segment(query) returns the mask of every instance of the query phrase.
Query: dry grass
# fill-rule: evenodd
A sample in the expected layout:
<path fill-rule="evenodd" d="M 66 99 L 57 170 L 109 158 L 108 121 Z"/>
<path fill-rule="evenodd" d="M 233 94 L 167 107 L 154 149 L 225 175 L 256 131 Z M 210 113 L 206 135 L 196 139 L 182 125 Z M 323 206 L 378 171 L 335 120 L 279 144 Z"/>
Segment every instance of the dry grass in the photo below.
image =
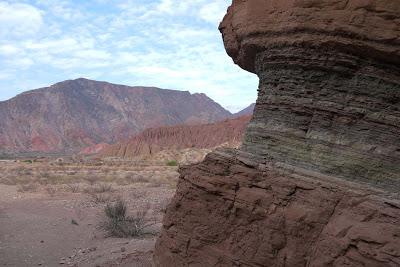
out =
<path fill-rule="evenodd" d="M 80 162 L 76 163 L 72 162 L 54 163 L 54 161 L 44 162 L 37 162 L 33 159 L 32 163 L 24 162 L 14 162 L 0 163 L 0 184 L 11 185 L 17 186 L 19 192 L 27 192 L 46 191 L 51 197 L 57 193 L 53 192 L 62 190 L 73 193 L 87 193 L 91 195 L 96 194 L 111 193 L 118 187 L 147 187 L 151 188 L 162 187 L 174 188 L 177 182 L 178 174 L 175 167 L 165 166 L 165 161 L 153 166 L 149 163 L 144 161 L 136 162 Z M 98 196 L 96 201 L 103 202 L 104 196 Z M 52 189 L 57 188 L 57 190 Z"/>
<path fill-rule="evenodd" d="M 107 233 L 107 236 L 114 237 L 122 238 L 131 237 L 140 237 L 147 234 L 152 234 L 148 230 L 152 225 L 156 224 L 156 219 L 150 219 L 148 215 L 149 213 L 149 207 L 147 206 L 137 211 L 132 215 L 127 215 L 127 205 L 125 201 L 121 199 L 112 204 L 110 202 L 104 209 L 104 218 L 99 227 Z"/>
<path fill-rule="evenodd" d="M 112 201 L 112 197 L 111 194 L 103 193 L 94 193 L 90 194 L 94 203 L 97 204 L 106 204 L 111 202 Z"/>
<path fill-rule="evenodd" d="M 66 186 L 68 191 L 72 192 L 73 193 L 79 193 L 80 191 L 80 184 L 67 184 Z"/>
<path fill-rule="evenodd" d="M 38 184 L 32 183 L 28 183 L 30 184 L 19 184 L 18 187 L 17 191 L 22 193 L 31 192 L 36 192 L 38 189 Z"/>
<path fill-rule="evenodd" d="M 45 190 L 49 196 L 53 197 L 55 196 L 57 192 L 57 188 L 55 186 L 49 185 L 45 187 Z"/>

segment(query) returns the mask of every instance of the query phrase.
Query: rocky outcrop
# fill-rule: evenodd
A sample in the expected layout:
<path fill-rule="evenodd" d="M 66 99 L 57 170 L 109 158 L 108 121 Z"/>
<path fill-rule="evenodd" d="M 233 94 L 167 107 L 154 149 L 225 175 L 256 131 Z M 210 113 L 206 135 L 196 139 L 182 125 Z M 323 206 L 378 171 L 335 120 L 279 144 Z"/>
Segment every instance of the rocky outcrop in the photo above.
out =
<path fill-rule="evenodd" d="M 341 266 L 400 266 L 400 202 L 387 193 L 329 177 L 307 175 L 303 176 L 296 173 L 283 172 L 269 166 L 262 169 L 248 166 L 239 160 L 238 151 L 223 150 L 209 154 L 203 163 L 181 169 L 181 177 L 176 194 L 169 206 L 164 220 L 163 231 L 157 243 L 155 258 L 156 266 Z"/>
<path fill-rule="evenodd" d="M 147 128 L 168 125 L 209 123 L 229 118 L 231 114 L 204 94 L 191 94 L 187 92 L 149 87 L 132 87 L 83 79 L 79 79 L 61 82 L 49 87 L 30 91 L 19 95 L 7 101 L 0 102 L 0 151 L 13 152 L 77 152 L 86 147 L 101 143 L 113 143 L 131 137 Z"/>
<path fill-rule="evenodd" d="M 167 209 L 162 233 L 156 245 L 155 260 L 157 266 L 400 266 L 400 260 L 400 77 L 400 3 L 396 0 L 287 0 L 253 1 L 234 0 L 220 27 L 228 54 L 244 69 L 257 74 L 260 79 L 259 93 L 253 118 L 248 126 L 242 147 L 238 150 L 220 150 L 209 154 L 204 162 L 181 169 L 181 175 L 176 195 Z"/>
<path fill-rule="evenodd" d="M 213 148 L 222 145 L 233 147 L 238 146 L 241 142 L 246 127 L 251 117 L 249 116 L 243 116 L 236 119 L 230 119 L 210 124 L 188 125 L 182 125 L 147 129 L 125 142 L 118 143 L 114 145 L 105 147 L 98 155 L 105 157 L 134 158 L 140 156 L 153 155 L 161 151 L 170 150 L 180 150 L 188 148 L 195 148 L 200 149 Z"/>

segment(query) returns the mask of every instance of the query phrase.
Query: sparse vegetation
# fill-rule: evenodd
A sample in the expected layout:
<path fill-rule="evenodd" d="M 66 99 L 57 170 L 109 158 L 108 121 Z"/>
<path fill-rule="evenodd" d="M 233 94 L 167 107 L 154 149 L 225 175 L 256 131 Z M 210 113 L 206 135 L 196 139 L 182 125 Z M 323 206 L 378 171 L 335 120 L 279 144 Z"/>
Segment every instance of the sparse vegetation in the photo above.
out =
<path fill-rule="evenodd" d="M 102 193 L 93 193 L 91 194 L 90 194 L 92 198 L 94 203 L 98 204 L 102 204 L 109 203 L 111 200 L 112 199 L 110 194 Z"/>
<path fill-rule="evenodd" d="M 57 191 L 57 188 L 55 186 L 49 185 L 45 187 L 46 192 L 52 197 L 54 197 Z"/>
<path fill-rule="evenodd" d="M 92 194 L 98 194 L 105 193 L 113 191 L 113 188 L 111 184 L 101 183 L 103 184 L 93 185 L 95 186 L 86 187 L 84 190 L 85 193 Z"/>
<path fill-rule="evenodd" d="M 80 185 L 78 184 L 67 184 L 67 187 L 70 192 L 74 193 L 78 193 L 80 190 Z"/>
<path fill-rule="evenodd" d="M 98 178 L 92 174 L 88 174 L 84 179 L 91 185 L 93 186 L 98 180 Z"/>
<path fill-rule="evenodd" d="M 175 160 L 171 160 L 167 162 L 167 166 L 178 166 L 178 162 Z"/>
<path fill-rule="evenodd" d="M 112 194 L 120 188 L 129 188 L 129 186 L 155 188 L 160 187 L 175 188 L 178 175 L 175 168 L 171 168 L 164 163 L 167 161 L 160 161 L 158 165 L 151 165 L 147 162 L 143 161 L 132 162 L 132 161 L 122 162 L 102 162 L 101 166 L 96 166 L 95 162 L 75 162 L 65 161 L 62 165 L 54 164 L 54 160 L 50 159 L 46 161 L 37 161 L 33 164 L 21 161 L 9 161 L 0 163 L 0 184 L 12 186 L 17 186 L 18 192 L 44 192 L 51 196 L 55 194 L 54 190 L 75 193 L 83 192 L 92 196 L 96 203 L 107 203 L 106 198 L 98 194 Z M 178 161 L 171 161 L 168 165 L 175 165 Z"/>
<path fill-rule="evenodd" d="M 150 233 L 146 231 L 146 230 L 157 222 L 148 219 L 149 206 L 137 211 L 133 216 L 128 216 L 127 211 L 127 206 L 124 200 L 119 199 L 115 203 L 109 204 L 105 207 L 104 212 L 105 218 L 100 224 L 100 228 L 106 232 L 108 236 L 121 238 L 128 237 L 140 237 Z"/>
<path fill-rule="evenodd" d="M 27 192 L 36 192 L 38 188 L 38 185 L 34 183 L 30 183 L 28 184 L 19 184 L 18 187 L 17 191 L 20 192 L 24 193 Z"/>
<path fill-rule="evenodd" d="M 166 204 L 175 190 L 169 184 L 175 184 L 178 177 L 175 167 L 166 166 L 167 159 L 176 157 L 167 157 L 160 160 L 155 164 L 144 161 L 132 161 L 104 162 L 100 167 L 90 161 L 80 162 L 72 162 L 66 159 L 62 165 L 55 163 L 55 159 L 47 159 L 35 160 L 33 164 L 16 160 L 8 161 L 0 161 L 0 192 L 5 193 L 0 196 L 0 201 L 7 198 L 12 206 L 16 202 L 19 208 L 8 210 L 13 214 L 23 211 L 25 216 L 13 216 L 13 220 L 24 220 L 28 217 L 33 223 L 29 223 L 24 234 L 29 236 L 32 231 L 39 231 L 44 237 L 40 244 L 48 242 L 47 240 L 63 240 L 66 233 L 65 228 L 66 224 L 74 228 L 74 232 L 79 238 L 83 237 L 90 248 L 95 247 L 99 244 L 88 231 L 97 235 L 94 228 L 99 227 L 106 236 L 121 238 L 146 238 L 153 239 L 155 234 L 160 230 L 160 224 Z M 104 240 L 108 245 L 103 248 L 112 247 L 115 242 L 113 238 Z M 36 247 L 38 240 L 31 240 L 29 246 Z M 21 203 L 32 203 L 32 205 L 21 205 Z M 52 235 L 53 231 L 60 234 Z M 50 225 L 52 231 L 48 233 Z M 30 216 L 34 213 L 39 216 Z M 82 253 L 80 257 L 87 256 Z M 83 246 L 82 251 L 87 248 Z"/>

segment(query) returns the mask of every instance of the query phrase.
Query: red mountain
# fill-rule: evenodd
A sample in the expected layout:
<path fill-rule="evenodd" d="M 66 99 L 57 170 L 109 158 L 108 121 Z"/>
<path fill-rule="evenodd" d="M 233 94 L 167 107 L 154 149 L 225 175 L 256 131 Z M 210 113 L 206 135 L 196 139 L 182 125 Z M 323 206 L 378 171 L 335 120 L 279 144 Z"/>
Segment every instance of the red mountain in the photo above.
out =
<path fill-rule="evenodd" d="M 204 94 L 192 94 L 188 92 L 162 89 L 151 87 L 133 87 L 82 79 L 64 81 L 48 87 L 30 91 L 21 94 L 9 100 L 0 102 L 0 152 L 75 152 L 92 145 L 103 143 L 111 143 L 125 139 L 138 133 L 147 128 L 167 125 L 208 123 L 222 120 L 231 116 L 229 112 Z"/>

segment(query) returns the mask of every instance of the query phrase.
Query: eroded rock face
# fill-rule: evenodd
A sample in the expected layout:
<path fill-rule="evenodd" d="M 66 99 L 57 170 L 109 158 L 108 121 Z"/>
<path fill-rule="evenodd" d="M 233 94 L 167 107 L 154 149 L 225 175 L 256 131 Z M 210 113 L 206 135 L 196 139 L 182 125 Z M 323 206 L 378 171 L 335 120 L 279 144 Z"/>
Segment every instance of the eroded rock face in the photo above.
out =
<path fill-rule="evenodd" d="M 396 0 L 366 1 L 355 0 L 337 1 L 257 1 L 235 1 L 220 26 L 228 52 L 240 66 L 257 74 L 260 79 L 259 93 L 255 114 L 246 135 L 243 150 L 252 154 L 258 163 L 269 160 L 348 179 L 372 183 L 390 190 L 399 190 L 400 164 L 400 2 Z"/>
<path fill-rule="evenodd" d="M 259 94 L 253 118 L 247 130 L 242 147 L 238 150 L 225 150 L 212 153 L 200 164 L 182 169 L 177 193 L 169 207 L 164 222 L 164 227 L 156 248 L 155 259 L 157 266 L 400 266 L 400 260 L 400 72 L 400 2 L 396 0 L 268 0 L 235 0 L 220 26 L 228 54 L 243 68 L 257 74 L 260 79 Z"/>
<path fill-rule="evenodd" d="M 167 126 L 147 129 L 127 141 L 118 143 L 107 147 L 100 153 L 101 156 L 106 157 L 134 158 L 140 156 L 153 155 L 161 151 L 176 150 L 181 150 L 189 148 L 196 148 L 201 149 L 214 148 L 222 145 L 230 147 L 238 147 L 243 137 L 246 127 L 250 120 L 250 116 L 243 116 L 238 118 L 226 120 L 210 124 L 188 125 Z"/>
<path fill-rule="evenodd" d="M 156 266 L 340 266 L 400 266 L 400 203 L 387 194 L 337 179 L 318 178 L 278 172 L 270 167 L 263 170 L 247 166 L 237 159 L 240 152 L 224 150 L 209 154 L 203 163 L 181 169 L 181 176 L 177 193 L 169 207 L 164 220 L 163 232 L 157 243 L 155 258 Z"/>

